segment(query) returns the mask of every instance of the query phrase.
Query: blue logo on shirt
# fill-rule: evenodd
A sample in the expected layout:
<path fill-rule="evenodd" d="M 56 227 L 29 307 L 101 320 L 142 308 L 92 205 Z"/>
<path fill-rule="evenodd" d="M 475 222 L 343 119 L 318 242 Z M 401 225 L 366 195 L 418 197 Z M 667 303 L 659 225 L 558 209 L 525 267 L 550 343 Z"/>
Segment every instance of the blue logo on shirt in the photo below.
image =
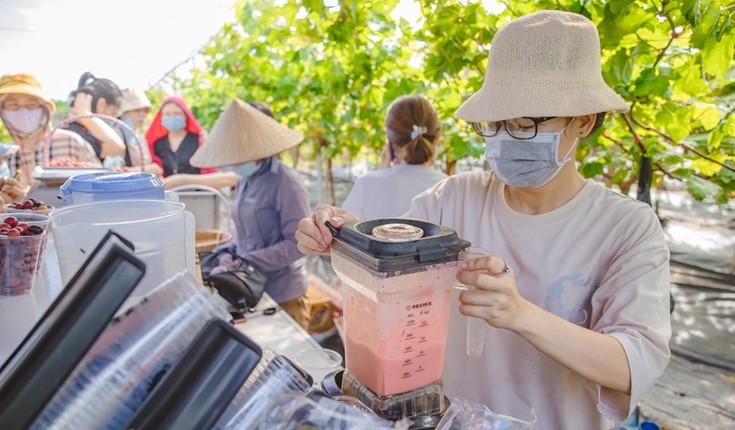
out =
<path fill-rule="evenodd" d="M 591 287 L 591 279 L 585 279 L 580 272 L 576 274 L 562 277 L 550 285 L 544 304 L 545 309 L 569 321 L 579 325 L 583 325 L 588 322 L 589 316 L 588 310 L 591 296 L 594 291 Z"/>

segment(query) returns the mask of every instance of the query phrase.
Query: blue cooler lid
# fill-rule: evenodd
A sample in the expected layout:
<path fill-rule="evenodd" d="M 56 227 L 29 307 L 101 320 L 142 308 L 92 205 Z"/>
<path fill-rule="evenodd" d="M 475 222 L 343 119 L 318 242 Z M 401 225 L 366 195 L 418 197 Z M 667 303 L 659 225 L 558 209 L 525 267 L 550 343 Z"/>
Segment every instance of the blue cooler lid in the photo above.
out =
<path fill-rule="evenodd" d="M 94 173 L 76 175 L 68 178 L 64 184 L 60 187 L 62 194 L 67 194 L 72 192 L 91 193 L 104 193 L 115 192 L 120 193 L 133 192 L 137 193 L 144 192 L 148 190 L 153 191 L 160 190 L 161 194 L 161 198 L 163 198 L 163 181 L 154 174 L 146 172 L 126 172 L 122 173 L 112 172 L 96 172 Z"/>

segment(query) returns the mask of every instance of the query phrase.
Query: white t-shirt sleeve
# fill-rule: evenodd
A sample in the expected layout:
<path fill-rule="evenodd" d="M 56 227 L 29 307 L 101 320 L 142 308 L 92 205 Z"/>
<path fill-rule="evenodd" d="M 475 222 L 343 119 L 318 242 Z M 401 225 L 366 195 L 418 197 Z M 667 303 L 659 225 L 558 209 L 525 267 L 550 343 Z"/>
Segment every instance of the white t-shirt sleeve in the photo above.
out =
<path fill-rule="evenodd" d="M 623 346 L 627 357 L 631 375 L 631 392 L 629 396 L 594 384 L 586 383 L 602 414 L 622 421 L 632 412 L 643 393 L 647 391 L 663 373 L 670 358 L 668 343 L 671 335 L 669 300 L 670 282 L 669 251 L 655 214 L 643 205 L 627 213 L 627 220 L 622 218 L 616 228 L 621 239 L 636 237 L 635 241 L 621 241 L 621 247 L 591 299 L 593 312 L 590 328 L 613 337 Z"/>

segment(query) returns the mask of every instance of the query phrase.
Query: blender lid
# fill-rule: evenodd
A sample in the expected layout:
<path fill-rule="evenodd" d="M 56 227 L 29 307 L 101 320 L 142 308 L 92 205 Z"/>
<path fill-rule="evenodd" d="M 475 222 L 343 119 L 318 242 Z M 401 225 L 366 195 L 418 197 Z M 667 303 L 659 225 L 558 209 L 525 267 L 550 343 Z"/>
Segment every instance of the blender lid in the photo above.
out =
<path fill-rule="evenodd" d="M 447 227 L 416 219 L 408 218 L 380 218 L 347 223 L 337 230 L 328 221 L 326 225 L 330 230 L 335 239 L 332 244 L 333 250 L 341 253 L 369 268 L 379 272 L 397 271 L 458 260 L 460 251 L 470 246 L 470 242 L 459 238 L 455 231 Z M 396 224 L 419 229 L 423 231 L 423 236 L 414 240 L 400 241 L 394 241 L 380 235 L 376 236 L 373 232 L 379 232 L 382 225 Z"/>

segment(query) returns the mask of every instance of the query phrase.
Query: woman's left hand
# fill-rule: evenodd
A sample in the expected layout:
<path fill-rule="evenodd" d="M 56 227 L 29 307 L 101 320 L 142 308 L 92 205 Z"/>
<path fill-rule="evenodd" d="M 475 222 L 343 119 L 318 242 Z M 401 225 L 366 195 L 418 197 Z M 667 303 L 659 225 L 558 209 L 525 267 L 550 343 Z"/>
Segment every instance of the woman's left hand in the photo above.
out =
<path fill-rule="evenodd" d="M 12 178 L 0 179 L 0 198 L 6 203 L 18 202 L 25 198 L 30 188 L 31 187 L 22 185 L 19 180 Z"/>
<path fill-rule="evenodd" d="M 520 295 L 517 289 L 513 270 L 509 268 L 503 259 L 497 256 L 487 255 L 460 262 L 457 273 L 457 280 L 470 288 L 459 295 L 461 314 L 482 319 L 493 327 L 514 330 L 518 329 L 522 317 L 531 304 Z"/>

